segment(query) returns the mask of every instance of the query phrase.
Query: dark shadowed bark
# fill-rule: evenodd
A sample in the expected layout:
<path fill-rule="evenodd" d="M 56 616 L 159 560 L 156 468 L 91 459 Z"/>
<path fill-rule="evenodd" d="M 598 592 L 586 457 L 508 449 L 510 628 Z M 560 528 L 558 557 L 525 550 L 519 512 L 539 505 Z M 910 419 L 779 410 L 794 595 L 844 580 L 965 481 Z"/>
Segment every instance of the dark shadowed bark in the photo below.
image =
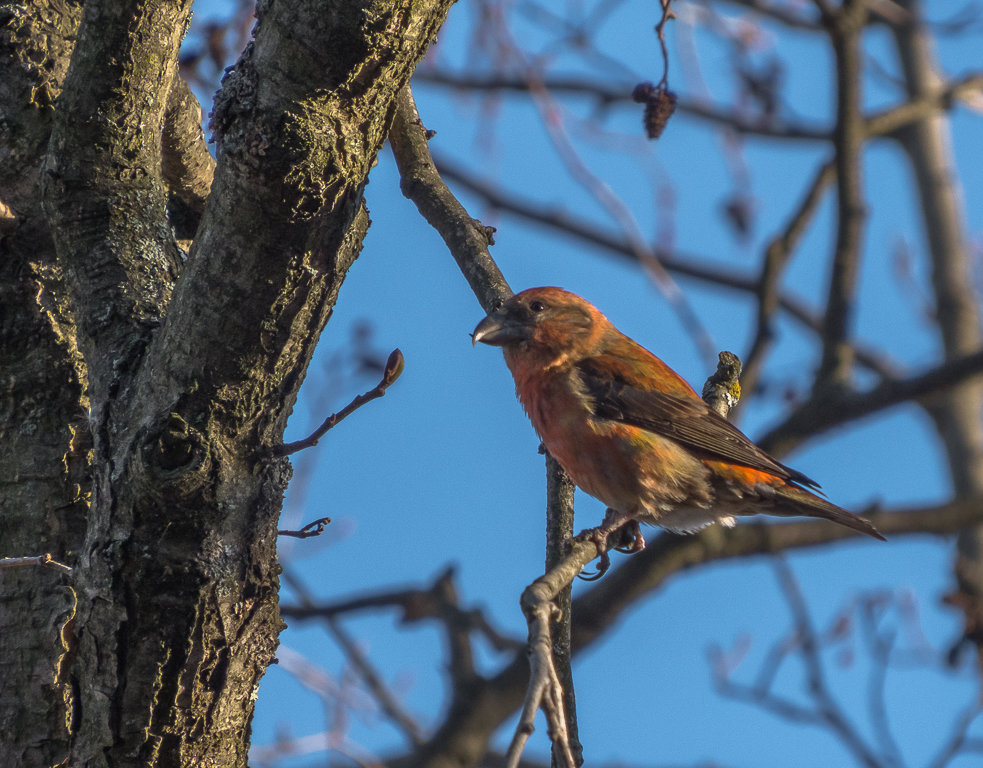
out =
<path fill-rule="evenodd" d="M 760 442 L 779 455 L 829 430 L 909 401 L 930 413 L 947 454 L 955 493 L 942 505 L 869 512 L 887 537 L 959 535 L 956 602 L 966 615 L 965 639 L 983 648 L 983 384 L 983 338 L 945 113 L 961 95 L 980 92 L 983 74 L 948 79 L 939 72 L 917 2 L 719 0 L 828 43 L 835 111 L 823 125 L 776 114 L 753 114 L 681 93 L 680 112 L 739 136 L 826 147 L 755 268 L 724 267 L 624 231 L 608 231 L 524 193 L 506 191 L 472 169 L 434 160 L 408 82 L 449 11 L 450 0 L 262 0 L 252 39 L 222 82 L 211 116 L 218 160 L 211 156 L 200 124 L 201 108 L 177 68 L 178 47 L 188 24 L 191 0 L 30 0 L 0 8 L 0 557 L 23 558 L 0 566 L 0 766 L 245 766 L 258 683 L 274 657 L 281 627 L 276 539 L 282 494 L 292 473 L 281 436 L 314 351 L 370 223 L 362 192 L 381 145 L 389 137 L 405 194 L 439 233 L 486 311 L 512 292 L 488 251 L 495 231 L 473 218 L 442 180 L 452 179 L 497 209 L 626 260 L 735 292 L 758 311 L 743 384 L 753 395 L 781 317 L 792 318 L 820 350 L 805 398 Z M 526 648 L 462 607 L 449 569 L 432 588 L 319 605 L 309 596 L 283 612 L 299 619 L 321 617 L 390 720 L 412 737 L 388 765 L 448 768 L 497 763 L 488 743 L 522 703 L 530 676 Z M 832 544 L 853 534 L 822 522 L 749 523 L 688 536 L 662 535 L 571 600 L 570 581 L 599 554 L 594 540 L 571 541 L 573 487 L 548 458 L 547 574 L 529 589 L 547 586 L 552 652 L 577 755 L 572 658 L 596 645 L 627 613 L 677 575 L 717 562 Z M 897 140 L 910 162 L 929 247 L 941 354 L 926 370 L 908 371 L 856 335 L 856 321 L 867 209 L 863 161 L 871 141 Z M 428 729 L 409 718 L 339 621 L 344 613 L 399 605 L 406 621 L 435 620 L 446 641 L 448 701 Z M 536 96 L 581 94 L 605 106 L 630 99 L 630 85 L 533 72 L 497 59 L 489 72 L 427 71 L 430 84 Z M 827 195 L 835 197 L 835 241 L 827 256 L 825 306 L 813 309 L 784 284 L 787 268 Z M 906 91 L 898 105 L 866 112 L 862 90 L 869 28 L 891 22 Z M 474 635 L 507 654 L 498 668 L 486 672 L 475 662 Z M 23 564 L 40 555 L 68 565 L 71 572 Z"/>
<path fill-rule="evenodd" d="M 290 468 L 286 459 L 261 460 L 261 448 L 278 443 L 308 363 L 369 223 L 361 188 L 391 123 L 395 98 L 442 24 L 449 2 L 269 3 L 260 6 L 253 40 L 222 86 L 213 120 L 220 156 L 213 177 L 193 99 L 177 74 L 176 57 L 191 3 L 94 1 L 81 8 L 56 2 L 6 8 L 1 95 L 13 116 L 6 135 L 0 201 L 11 211 L 2 233 L 3 434 L 0 475 L 5 479 L 0 556 L 50 553 L 75 568 L 69 578 L 39 567 L 2 570 L 0 761 L 5 765 L 244 765 L 256 688 L 273 655 L 281 625 L 277 604 L 276 524 Z M 194 236 L 189 255 L 177 247 Z"/>

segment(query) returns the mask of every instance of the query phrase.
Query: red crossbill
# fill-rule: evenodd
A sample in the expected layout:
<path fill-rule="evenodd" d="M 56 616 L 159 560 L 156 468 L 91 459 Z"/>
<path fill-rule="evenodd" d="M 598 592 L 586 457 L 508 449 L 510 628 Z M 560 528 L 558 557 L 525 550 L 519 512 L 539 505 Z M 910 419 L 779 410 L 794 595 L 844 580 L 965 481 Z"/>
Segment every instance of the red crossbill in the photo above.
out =
<path fill-rule="evenodd" d="M 810 491 L 820 486 L 805 475 L 778 462 L 707 405 L 688 384 L 663 361 L 616 329 L 591 303 L 561 288 L 543 287 L 521 291 L 481 321 L 472 335 L 473 341 L 501 347 L 514 378 L 517 395 L 543 443 L 578 486 L 610 507 L 603 525 L 598 530 L 604 537 L 628 523 L 645 522 L 677 532 L 693 532 L 715 522 L 733 527 L 736 517 L 762 513 L 785 517 L 813 517 L 826 519 L 883 540 L 870 522 L 839 507 Z M 636 530 L 636 549 L 645 544 Z"/>

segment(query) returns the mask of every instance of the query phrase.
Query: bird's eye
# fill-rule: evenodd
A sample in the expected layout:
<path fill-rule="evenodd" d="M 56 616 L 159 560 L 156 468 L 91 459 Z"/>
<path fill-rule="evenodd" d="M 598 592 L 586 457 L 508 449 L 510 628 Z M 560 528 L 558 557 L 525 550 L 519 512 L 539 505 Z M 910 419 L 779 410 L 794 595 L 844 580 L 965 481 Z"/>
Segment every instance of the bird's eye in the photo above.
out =
<path fill-rule="evenodd" d="M 546 309 L 546 305 L 540 301 L 536 300 L 531 302 L 529 306 L 532 311 L 536 313 L 540 313 Z"/>

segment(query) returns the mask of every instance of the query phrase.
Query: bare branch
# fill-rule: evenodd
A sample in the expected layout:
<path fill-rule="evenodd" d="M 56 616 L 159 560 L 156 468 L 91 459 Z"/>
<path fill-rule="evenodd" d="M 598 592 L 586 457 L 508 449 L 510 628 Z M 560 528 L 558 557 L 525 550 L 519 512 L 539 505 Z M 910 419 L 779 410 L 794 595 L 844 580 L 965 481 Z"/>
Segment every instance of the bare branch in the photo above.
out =
<path fill-rule="evenodd" d="M 909 100 L 897 106 L 885 109 L 870 115 L 866 121 L 866 131 L 869 137 L 889 137 L 902 139 L 899 132 L 914 123 L 933 117 L 941 112 L 951 110 L 958 101 L 976 93 L 983 92 L 983 74 L 977 72 L 968 74 L 944 84 L 926 94 L 913 94 Z"/>
<path fill-rule="evenodd" d="M 426 130 L 417 111 L 410 88 L 407 84 L 397 99 L 397 108 L 389 138 L 401 179 L 400 185 L 404 196 L 412 200 L 424 217 L 441 235 L 483 308 L 488 311 L 512 295 L 512 291 L 487 249 L 493 242 L 493 231 L 471 217 L 450 191 L 439 175 L 430 154 L 428 143 L 431 136 Z"/>
<path fill-rule="evenodd" d="M 642 552 L 628 558 L 573 602 L 572 650 L 577 655 L 605 636 L 609 627 L 641 599 L 664 586 L 671 577 L 718 561 L 819 546 L 860 535 L 821 520 L 774 523 L 743 523 L 728 531 L 714 526 L 694 535 L 661 534 Z M 495 676 L 475 680 L 466 691 L 456 691 L 447 708 L 447 718 L 415 755 L 386 761 L 393 768 L 446 765 L 445 760 L 477 764 L 485 753 L 489 740 L 500 724 L 521 706 L 529 681 L 529 666 L 524 652 L 518 654 Z M 888 536 L 953 534 L 980 521 L 983 516 L 983 498 L 970 498 L 935 507 L 864 512 L 879 529 Z M 595 543 L 575 538 L 570 553 L 559 566 L 530 585 L 531 599 L 548 600 L 598 555 Z M 334 610 L 356 610 L 392 602 L 369 597 L 336 606 Z M 285 607 L 284 615 L 294 615 Z"/>
<path fill-rule="evenodd" d="M 883 763 L 863 740 L 833 697 L 827 685 L 816 633 L 808 613 L 807 605 L 796 580 L 784 559 L 777 557 L 774 561 L 780 585 L 793 614 L 802 656 L 805 663 L 809 691 L 815 703 L 817 712 L 828 727 L 837 734 L 841 741 L 856 757 L 861 763 L 869 768 L 883 768 Z"/>
<path fill-rule="evenodd" d="M 518 768 L 524 747 L 534 729 L 534 722 L 537 711 L 542 708 L 547 718 L 554 759 L 558 768 L 576 768 L 566 727 L 566 717 L 563 704 L 564 693 L 553 663 L 552 643 L 550 629 L 551 615 L 555 609 L 552 603 L 552 597 L 545 599 L 535 599 L 535 603 L 527 604 L 524 592 L 523 609 L 526 614 L 529 627 L 529 639 L 530 679 L 520 718 L 506 755 L 506 768 Z"/>
<path fill-rule="evenodd" d="M 562 696 L 568 745 L 575 765 L 580 766 L 583 762 L 582 746 L 579 741 L 575 692 L 573 684 L 571 641 L 571 607 L 572 585 L 568 584 L 557 596 L 555 602 L 556 610 L 550 631 L 552 642 L 552 657 Z M 547 453 L 547 499 L 546 568 L 547 572 L 558 565 L 566 554 L 568 542 L 572 539 L 574 530 L 574 483 L 552 456 Z M 555 767 L 562 756 L 556 754 L 553 761 Z"/>
<path fill-rule="evenodd" d="M 48 553 L 39 556 L 17 557 L 10 557 L 0 558 L 0 569 L 17 567 L 27 565 L 47 567 L 65 574 L 71 574 L 73 570 L 70 566 L 64 564 L 53 559 Z"/>
<path fill-rule="evenodd" d="M 907 401 L 924 400 L 942 392 L 977 379 L 983 371 L 983 349 L 971 354 L 949 360 L 926 372 L 906 379 L 887 379 L 877 386 L 862 392 L 852 391 L 828 392 L 810 399 L 794 411 L 779 425 L 757 442 L 770 452 L 783 455 L 807 439 L 811 439 L 826 431 Z"/>
<path fill-rule="evenodd" d="M 853 369 L 854 349 L 849 341 L 853 328 L 853 319 L 866 210 L 863 194 L 862 153 L 865 134 L 862 107 L 861 75 L 862 69 L 861 33 L 866 16 L 866 6 L 864 0 L 845 0 L 835 14 L 829 0 L 814 0 L 827 25 L 836 62 L 836 123 L 833 134 L 837 191 L 837 231 L 832 261 L 824 324 L 822 356 L 812 389 L 816 392 L 832 387 L 842 387 L 848 384 Z"/>
<path fill-rule="evenodd" d="M 263 455 L 270 458 L 286 456 L 301 450 L 315 446 L 324 435 L 338 423 L 364 405 L 385 395 L 386 391 L 399 377 L 403 370 L 404 362 L 401 350 L 397 349 L 390 354 L 381 380 L 375 388 L 357 397 L 342 410 L 329 416 L 311 435 L 301 440 L 264 449 Z"/>
<path fill-rule="evenodd" d="M 775 118 L 750 117 L 732 108 L 715 105 L 701 99 L 679 94 L 675 107 L 681 112 L 731 129 L 738 133 L 784 140 L 829 141 L 831 137 L 829 129 L 806 123 L 790 122 Z M 506 91 L 529 92 L 531 88 L 528 80 L 510 75 L 458 73 L 445 70 L 420 70 L 415 75 L 416 82 L 436 85 L 470 91 Z M 542 80 L 544 89 L 555 95 L 566 94 L 591 98 L 604 106 L 621 102 L 631 102 L 635 83 L 611 85 L 581 78 L 549 77 Z"/>
<path fill-rule="evenodd" d="M 947 743 L 940 751 L 938 755 L 931 763 L 931 768 L 944 768 L 959 754 L 971 751 L 983 752 L 983 746 L 979 739 L 973 740 L 968 737 L 968 730 L 970 726 L 983 711 L 983 705 L 978 698 L 965 708 L 954 724 Z"/>
<path fill-rule="evenodd" d="M 328 630 L 345 654 L 373 696 L 394 724 L 398 726 L 413 744 L 418 745 L 423 741 L 421 727 L 404 709 L 365 655 L 336 618 L 332 617 L 325 620 Z M 304 584 L 292 572 L 285 570 L 281 576 L 297 594 L 302 606 L 313 608 L 314 604 Z"/>
<path fill-rule="evenodd" d="M 757 326 L 750 350 L 745 357 L 743 380 L 744 385 L 751 393 L 755 390 L 765 357 L 773 338 L 773 319 L 776 312 L 781 306 L 781 276 L 810 221 L 818 208 L 823 194 L 835 177 L 835 167 L 831 160 L 820 165 L 801 202 L 782 232 L 775 237 L 766 248 L 760 274 L 757 301 Z"/>
<path fill-rule="evenodd" d="M 662 14 L 655 27 L 655 31 L 659 42 L 663 63 L 663 73 L 657 87 L 666 86 L 668 82 L 669 62 L 669 58 L 668 49 L 665 38 L 665 28 L 669 21 L 676 18 L 676 16 L 671 7 L 672 0 L 659 0 L 661 7 Z"/>
<path fill-rule="evenodd" d="M 785 26 L 796 29 L 819 31 L 822 27 L 818 18 L 810 18 L 788 9 L 784 5 L 766 0 L 725 0 L 730 4 L 740 6 L 756 13 L 762 16 L 778 22 Z"/>
<path fill-rule="evenodd" d="M 285 536 L 299 538 L 309 538 L 321 535 L 327 525 L 331 523 L 331 517 L 322 517 L 307 524 L 298 530 L 287 530 L 281 529 L 277 531 L 277 536 Z"/>
<path fill-rule="evenodd" d="M 952 133 L 945 116 L 936 113 L 911 124 L 897 134 L 914 173 L 925 234 L 931 257 L 931 274 L 939 334 L 946 358 L 960 358 L 983 346 L 979 307 L 972 266 L 975 261 L 969 245 L 966 216 L 952 144 Z M 952 482 L 957 494 L 974 496 L 983 490 L 983 386 L 978 382 L 953 389 L 947 396 L 929 404 L 927 411 L 934 421 L 949 458 Z M 901 4 L 916 16 L 913 24 L 892 27 L 908 98 L 914 101 L 937 94 L 943 82 L 932 39 L 924 21 L 921 1 L 903 0 Z M 963 533 L 958 541 L 955 574 L 960 596 L 958 603 L 965 613 L 964 637 L 975 645 L 979 666 L 983 670 L 983 636 L 979 631 L 983 609 L 983 527 Z"/>

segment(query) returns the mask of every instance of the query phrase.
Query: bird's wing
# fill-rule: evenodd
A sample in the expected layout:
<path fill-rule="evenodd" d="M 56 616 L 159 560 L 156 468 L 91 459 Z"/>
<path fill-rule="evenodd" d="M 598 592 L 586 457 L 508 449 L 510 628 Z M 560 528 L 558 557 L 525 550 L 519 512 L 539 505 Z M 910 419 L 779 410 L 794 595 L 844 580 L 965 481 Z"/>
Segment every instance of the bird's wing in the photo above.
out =
<path fill-rule="evenodd" d="M 593 402 L 595 416 L 632 425 L 672 439 L 702 454 L 708 459 L 729 461 L 774 475 L 817 490 L 820 486 L 805 475 L 778 462 L 758 447 L 736 427 L 714 411 L 694 393 L 669 393 L 653 388 L 652 382 L 641 380 L 631 381 L 636 378 L 624 367 L 621 360 L 607 360 L 606 354 L 581 360 L 577 365 L 586 393 Z"/>

